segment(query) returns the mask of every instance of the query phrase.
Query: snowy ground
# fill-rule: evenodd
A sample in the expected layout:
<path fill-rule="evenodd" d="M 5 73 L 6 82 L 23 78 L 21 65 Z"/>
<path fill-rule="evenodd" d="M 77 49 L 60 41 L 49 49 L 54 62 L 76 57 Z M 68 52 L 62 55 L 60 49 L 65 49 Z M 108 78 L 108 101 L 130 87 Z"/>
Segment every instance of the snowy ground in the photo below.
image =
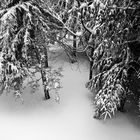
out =
<path fill-rule="evenodd" d="M 119 113 L 112 119 L 105 121 L 107 122 L 100 121 L 93 119 L 94 109 L 92 102 L 92 94 L 85 88 L 85 84 L 88 79 L 88 65 L 87 61 L 83 57 L 79 59 L 79 63 L 71 64 L 69 63 L 67 58 L 64 53 L 54 60 L 51 57 L 50 65 L 57 67 L 62 66 L 64 70 L 63 73 L 62 83 L 63 87 L 60 91 L 60 95 L 61 99 L 59 104 L 52 99 L 48 101 L 43 101 L 43 92 L 44 91 L 40 90 L 33 94 L 29 94 L 29 89 L 26 89 L 24 96 L 25 101 L 22 105 L 20 101 L 15 102 L 13 97 L 10 95 L 2 95 L 0 98 L 0 139 L 3 140 L 140 140 L 140 128 L 138 124 L 137 126 L 137 121 L 133 121 L 126 113 L 123 114 Z M 57 53 L 53 55 L 58 55 Z"/>

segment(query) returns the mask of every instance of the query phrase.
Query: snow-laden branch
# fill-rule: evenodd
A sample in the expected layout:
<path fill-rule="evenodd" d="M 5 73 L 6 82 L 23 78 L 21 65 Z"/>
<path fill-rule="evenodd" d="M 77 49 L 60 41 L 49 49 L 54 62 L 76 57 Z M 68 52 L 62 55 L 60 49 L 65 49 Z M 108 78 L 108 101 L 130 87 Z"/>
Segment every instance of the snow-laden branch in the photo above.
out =
<path fill-rule="evenodd" d="M 60 16 L 56 13 L 54 15 L 54 11 L 53 11 L 50 9 L 52 13 L 50 13 L 50 12 L 43 9 L 45 11 L 43 12 L 48 12 L 52 17 L 60 22 L 60 23 L 64 26 L 60 27 L 65 29 L 70 33 L 75 36 L 80 37 L 81 35 L 75 33 L 67 27 L 63 21 L 62 20 Z M 56 17 L 56 15 L 57 15 L 57 16 Z"/>

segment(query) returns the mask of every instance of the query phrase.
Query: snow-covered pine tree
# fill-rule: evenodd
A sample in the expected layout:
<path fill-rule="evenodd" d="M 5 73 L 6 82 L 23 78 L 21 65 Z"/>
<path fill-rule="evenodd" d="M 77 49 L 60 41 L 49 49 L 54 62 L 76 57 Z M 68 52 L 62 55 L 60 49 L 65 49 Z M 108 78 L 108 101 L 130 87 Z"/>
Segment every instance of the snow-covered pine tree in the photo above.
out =
<path fill-rule="evenodd" d="M 63 22 L 68 29 L 69 27 L 70 32 L 67 30 L 63 30 L 62 34 L 61 34 L 59 39 L 60 45 L 64 47 L 72 63 L 77 61 L 76 59 L 76 55 L 78 44 L 79 37 L 81 36 L 81 34 L 79 35 L 79 31 L 81 31 L 81 25 L 80 21 L 79 10 L 80 6 L 76 0 L 58 0 L 58 3 L 53 6 L 54 11 L 60 16 Z"/>
<path fill-rule="evenodd" d="M 48 90 L 49 89 L 48 85 L 47 70 L 48 65 L 47 48 L 48 38 L 46 38 L 48 31 L 54 29 L 58 30 L 63 28 L 63 23 L 58 19 L 51 14 L 50 11 L 45 8 L 44 7 L 43 1 L 39 0 L 4 0 L 1 2 L 0 13 L 0 77 L 1 95 L 5 91 L 10 92 L 8 91 L 13 90 L 16 96 L 17 97 L 21 97 L 23 86 L 22 88 L 23 83 L 27 77 L 33 78 L 36 72 L 40 72 L 45 94 L 45 98 L 48 99 L 50 98 Z"/>
<path fill-rule="evenodd" d="M 131 93 L 131 95 L 135 96 L 135 94 L 131 84 L 132 84 L 132 79 L 136 84 L 136 79 L 138 82 L 138 75 L 140 67 L 139 62 L 139 38 L 140 32 L 139 23 L 140 19 L 139 17 L 140 3 L 130 0 L 96 0 L 86 6 L 87 10 L 91 8 L 93 17 L 89 22 L 86 22 L 90 24 L 84 24 L 85 28 L 91 32 L 94 43 L 94 51 L 92 59 L 93 61 L 93 70 L 96 71 L 96 75 L 88 82 L 86 86 L 91 90 L 96 93 L 95 100 L 95 104 L 96 108 L 95 115 L 96 118 L 102 118 L 106 119 L 109 115 L 110 116 L 116 112 L 114 111 L 121 110 L 122 112 L 125 101 Z M 135 79 L 131 78 L 135 76 Z"/>

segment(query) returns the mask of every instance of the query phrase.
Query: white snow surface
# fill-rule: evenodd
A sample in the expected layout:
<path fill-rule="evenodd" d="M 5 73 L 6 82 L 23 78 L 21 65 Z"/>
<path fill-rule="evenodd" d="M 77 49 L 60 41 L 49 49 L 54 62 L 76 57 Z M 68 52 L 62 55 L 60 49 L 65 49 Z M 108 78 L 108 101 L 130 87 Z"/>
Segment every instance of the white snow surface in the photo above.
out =
<path fill-rule="evenodd" d="M 92 93 L 85 88 L 85 84 L 88 80 L 89 65 L 87 60 L 80 54 L 78 63 L 70 64 L 67 57 L 64 52 L 60 53 L 52 53 L 53 57 L 54 55 L 59 56 L 53 59 L 51 55 L 49 64 L 56 68 L 62 66 L 63 70 L 62 74 L 65 76 L 62 79 L 62 85 L 63 87 L 60 91 L 60 104 L 56 103 L 53 99 L 47 101 L 43 100 L 44 95 L 42 89 L 33 94 L 31 94 L 29 89 L 26 89 L 24 95 L 24 103 L 22 104 L 19 100 L 15 102 L 13 95 L 7 95 L 3 94 L 0 98 L 0 139 L 3 140 L 140 140 L 140 128 L 134 120 L 129 117 L 127 113 L 119 113 L 114 117 L 105 121 L 97 120 L 93 118 L 94 112 L 94 106 L 92 100 Z"/>

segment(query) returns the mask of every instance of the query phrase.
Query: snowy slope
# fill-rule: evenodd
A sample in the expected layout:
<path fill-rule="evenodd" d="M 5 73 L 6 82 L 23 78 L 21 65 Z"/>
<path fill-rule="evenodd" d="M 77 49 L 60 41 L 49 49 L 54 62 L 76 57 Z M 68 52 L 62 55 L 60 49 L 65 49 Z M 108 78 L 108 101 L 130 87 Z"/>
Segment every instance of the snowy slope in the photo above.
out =
<path fill-rule="evenodd" d="M 43 92 L 41 89 L 34 94 L 30 94 L 28 89 L 25 90 L 24 97 L 25 101 L 22 105 L 20 101 L 15 102 L 13 97 L 10 95 L 2 95 L 0 98 L 0 139 L 3 140 L 65 140 L 140 140 L 140 130 L 127 116 L 127 114 L 117 114 L 115 118 L 105 121 L 107 122 L 100 121 L 93 119 L 94 110 L 94 106 L 92 104 L 92 94 L 85 88 L 85 84 L 88 79 L 88 63 L 85 59 L 80 57 L 78 63 L 72 64 L 69 63 L 66 55 L 62 52 L 57 59 L 53 59 L 50 55 L 50 60 L 49 64 L 54 67 L 58 67 L 62 66 L 64 70 L 63 71 L 62 85 L 63 87 L 60 91 L 60 95 L 61 99 L 59 104 L 52 99 L 48 101 L 43 101 Z M 53 55 L 58 55 L 58 53 L 53 53 Z"/>

